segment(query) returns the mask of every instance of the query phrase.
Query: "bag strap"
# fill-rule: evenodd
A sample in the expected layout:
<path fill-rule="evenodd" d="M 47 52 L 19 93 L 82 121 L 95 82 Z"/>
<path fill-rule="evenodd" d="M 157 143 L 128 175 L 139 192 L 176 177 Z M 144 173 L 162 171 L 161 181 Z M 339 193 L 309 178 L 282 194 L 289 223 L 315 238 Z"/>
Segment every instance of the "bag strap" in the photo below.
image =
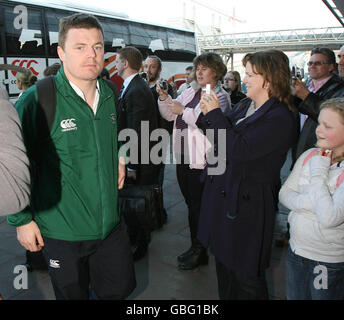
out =
<path fill-rule="evenodd" d="M 113 92 L 115 101 L 115 105 L 117 109 L 118 103 L 118 101 L 119 95 L 117 86 L 110 80 L 108 79 L 104 79 L 104 81 Z"/>
<path fill-rule="evenodd" d="M 319 150 L 315 149 L 311 151 L 304 160 L 302 165 L 304 166 L 309 160 L 311 157 L 315 155 L 318 151 Z"/>
<path fill-rule="evenodd" d="M 50 133 L 54 120 L 56 112 L 56 104 L 57 100 L 56 96 L 56 86 L 54 76 L 50 76 L 38 81 L 36 84 L 38 100 L 38 115 L 37 119 L 39 124 L 44 123 L 44 130 L 48 129 L 48 134 Z M 114 94 L 116 106 L 117 106 L 118 92 L 117 86 L 111 81 L 106 79 L 105 81 L 109 87 L 110 87 Z"/>
<path fill-rule="evenodd" d="M 38 120 L 43 121 L 46 125 L 49 132 L 50 133 L 54 121 L 56 110 L 56 86 L 55 81 L 53 76 L 50 76 L 38 81 L 36 84 L 38 99 Z"/>
<path fill-rule="evenodd" d="M 337 189 L 344 180 L 344 169 L 339 176 L 338 176 L 336 185 Z"/>

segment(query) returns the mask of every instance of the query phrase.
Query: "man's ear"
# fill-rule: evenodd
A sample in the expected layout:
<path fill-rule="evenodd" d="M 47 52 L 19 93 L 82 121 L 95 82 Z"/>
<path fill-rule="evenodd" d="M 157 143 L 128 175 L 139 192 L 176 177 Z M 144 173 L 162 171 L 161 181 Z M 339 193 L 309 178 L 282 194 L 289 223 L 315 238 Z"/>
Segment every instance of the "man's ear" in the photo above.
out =
<path fill-rule="evenodd" d="M 60 46 L 57 47 L 57 52 L 59 57 L 62 62 L 64 62 L 65 53 L 64 52 L 63 48 Z"/>

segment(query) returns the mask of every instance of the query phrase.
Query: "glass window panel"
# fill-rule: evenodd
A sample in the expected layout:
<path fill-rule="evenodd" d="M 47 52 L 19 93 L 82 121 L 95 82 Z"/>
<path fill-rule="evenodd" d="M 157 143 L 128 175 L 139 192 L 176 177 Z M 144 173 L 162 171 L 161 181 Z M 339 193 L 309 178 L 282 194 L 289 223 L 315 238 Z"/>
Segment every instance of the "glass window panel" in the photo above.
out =
<path fill-rule="evenodd" d="M 59 23 L 60 19 L 68 16 L 73 14 L 73 12 L 57 10 L 53 9 L 46 9 L 45 12 L 46 22 L 48 27 L 49 33 L 49 48 L 48 52 L 50 57 L 57 57 L 58 33 L 59 27 Z"/>
<path fill-rule="evenodd" d="M 6 6 L 5 5 L 4 10 L 5 24 L 4 22 L 6 41 L 7 53 L 11 55 L 26 56 L 35 56 L 44 54 L 44 47 L 41 11 L 23 6 L 21 6 L 19 11 L 15 12 L 14 7 Z"/>
<path fill-rule="evenodd" d="M 128 32 L 127 23 L 119 20 L 114 20 L 116 19 L 111 20 L 107 19 L 108 20 L 101 20 L 101 23 L 103 27 L 105 40 L 105 47 L 107 52 L 108 50 L 106 49 L 110 48 L 123 47 L 127 45 L 129 45 L 129 37 Z M 110 50 L 113 51 L 113 49 Z"/>
<path fill-rule="evenodd" d="M 2 31 L 4 24 L 4 9 L 1 5 L 0 10 L 0 53 L 2 54 L 4 53 L 4 49 L 2 44 L 2 40 L 3 34 L 2 36 Z"/>
<path fill-rule="evenodd" d="M 176 50 L 189 51 L 195 53 L 196 51 L 195 40 L 191 33 L 190 35 L 187 33 L 182 31 L 174 30 L 172 31 L 170 30 L 166 33 L 168 33 L 168 46 L 170 50 Z"/>

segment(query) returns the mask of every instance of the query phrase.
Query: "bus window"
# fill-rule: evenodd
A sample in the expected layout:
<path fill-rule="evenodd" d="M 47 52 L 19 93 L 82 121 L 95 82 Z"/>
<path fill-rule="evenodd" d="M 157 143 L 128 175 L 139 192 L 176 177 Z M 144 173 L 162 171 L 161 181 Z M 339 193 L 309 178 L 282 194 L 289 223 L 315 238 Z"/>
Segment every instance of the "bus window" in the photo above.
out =
<path fill-rule="evenodd" d="M 149 46 L 149 48 L 153 53 L 158 50 L 164 51 L 168 48 L 167 35 L 166 31 L 158 27 L 147 27 L 147 31 L 149 35 L 151 40 Z"/>
<path fill-rule="evenodd" d="M 165 50 L 165 48 L 161 39 L 155 39 L 150 42 L 149 49 L 153 52 L 157 51 L 158 50 L 163 50 L 161 51 Z"/>
<path fill-rule="evenodd" d="M 196 48 L 195 39 L 193 35 L 185 34 L 184 37 L 185 41 L 185 45 L 184 49 L 185 51 L 189 51 L 193 53 L 196 53 Z"/>
<path fill-rule="evenodd" d="M 186 45 L 184 37 L 184 34 L 180 33 L 176 31 L 168 31 L 168 45 L 170 50 L 185 50 Z"/>
<path fill-rule="evenodd" d="M 152 39 L 150 37 L 147 31 L 147 29 L 145 25 L 137 23 L 134 23 L 130 25 L 129 24 L 130 41 L 131 45 L 134 46 L 140 47 L 144 47 L 148 48 Z"/>
<path fill-rule="evenodd" d="M 129 44 L 128 30 L 127 26 L 127 22 L 122 21 L 118 20 L 114 20 L 110 21 L 109 19 L 99 19 L 104 31 L 105 52 L 115 52 L 116 48 L 120 48 L 124 47 Z"/>
<path fill-rule="evenodd" d="M 113 38 L 112 45 L 112 47 L 120 47 L 122 48 L 126 46 L 125 41 L 123 39 L 119 38 Z"/>
<path fill-rule="evenodd" d="M 4 55 L 4 51 L 2 41 L 3 34 L 2 36 L 2 31 L 0 31 L 0 55 L 2 56 Z M 0 10 L 0 26 L 3 26 L 4 25 L 3 16 L 3 8 L 1 5 Z"/>
<path fill-rule="evenodd" d="M 47 8 L 46 7 L 45 13 L 46 21 L 49 32 L 49 48 L 48 52 L 49 56 L 50 57 L 58 58 L 57 51 L 58 42 L 59 20 L 62 18 L 69 16 L 73 14 L 73 12 L 64 11 Z"/>
<path fill-rule="evenodd" d="M 40 10 L 36 10 L 26 6 L 27 19 L 20 20 L 20 16 L 24 12 L 15 12 L 14 7 L 5 6 L 4 10 L 5 20 L 5 32 L 7 53 L 8 55 L 25 56 L 36 56 L 44 54 L 44 45 L 42 27 L 42 19 Z"/>

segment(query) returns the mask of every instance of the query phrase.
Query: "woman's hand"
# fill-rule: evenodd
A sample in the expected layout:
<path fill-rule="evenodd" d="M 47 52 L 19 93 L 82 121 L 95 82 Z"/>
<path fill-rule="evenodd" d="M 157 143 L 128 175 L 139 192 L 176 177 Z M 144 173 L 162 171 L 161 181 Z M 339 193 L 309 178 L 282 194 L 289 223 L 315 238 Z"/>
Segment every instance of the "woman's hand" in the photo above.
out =
<path fill-rule="evenodd" d="M 200 102 L 200 107 L 202 111 L 203 114 L 205 115 L 209 112 L 217 108 L 221 108 L 220 107 L 219 101 L 214 91 L 212 89 L 210 92 L 210 96 L 209 94 L 203 94 L 201 99 Z"/>
<path fill-rule="evenodd" d="M 166 100 L 168 97 L 168 89 L 164 90 L 160 87 L 159 80 L 156 84 L 156 90 L 159 95 L 159 99 L 162 101 Z"/>
<path fill-rule="evenodd" d="M 181 115 L 182 114 L 184 110 L 184 106 L 178 102 L 173 100 L 168 104 L 172 112 L 173 113 L 177 115 Z"/>

